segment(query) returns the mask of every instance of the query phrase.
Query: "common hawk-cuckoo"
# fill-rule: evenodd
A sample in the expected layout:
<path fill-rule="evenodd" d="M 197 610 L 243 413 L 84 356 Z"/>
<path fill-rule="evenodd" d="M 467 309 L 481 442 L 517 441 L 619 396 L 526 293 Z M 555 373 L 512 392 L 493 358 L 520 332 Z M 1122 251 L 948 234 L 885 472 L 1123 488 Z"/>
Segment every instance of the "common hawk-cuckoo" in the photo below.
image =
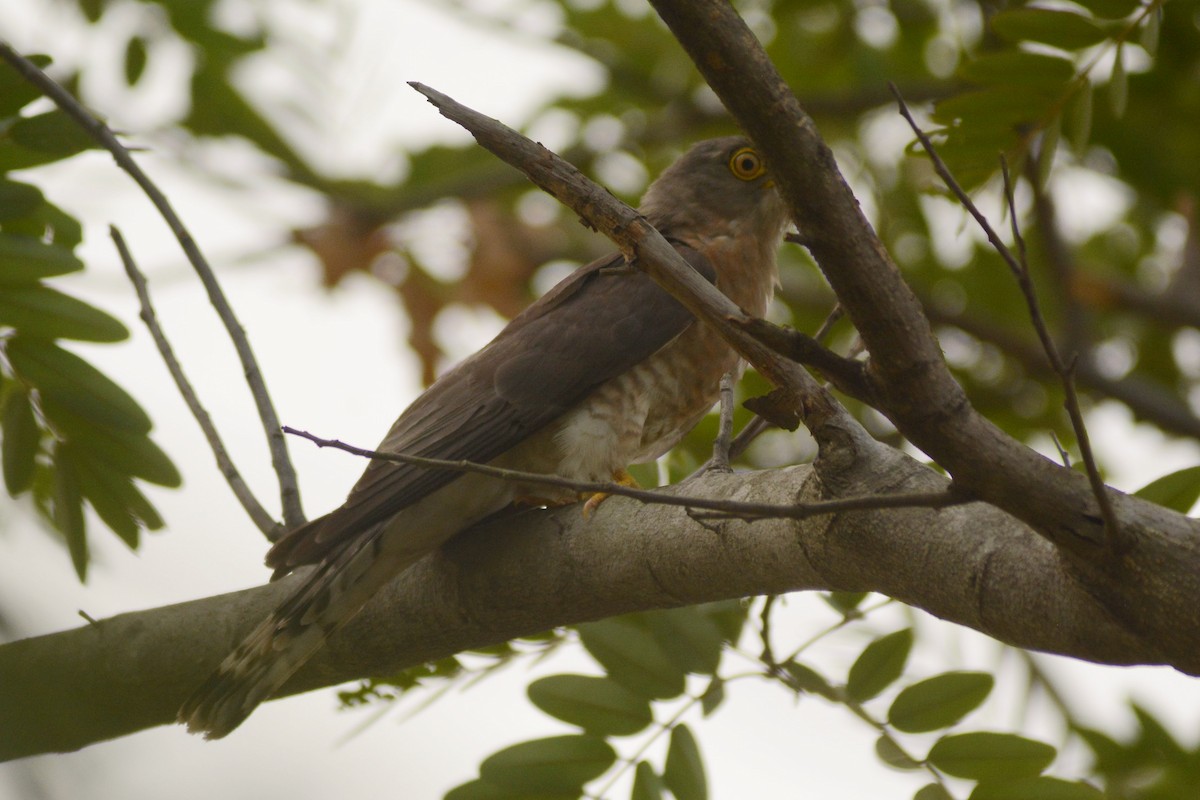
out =
<path fill-rule="evenodd" d="M 655 459 L 676 444 L 716 402 L 721 376 L 740 367 L 740 360 L 723 340 L 638 269 L 625 269 L 623 256 L 615 254 L 579 268 L 513 320 L 488 345 L 439 379 L 402 413 L 377 449 L 441 459 L 463 460 L 590 481 L 624 477 L 626 465 Z M 287 534 L 269 550 L 266 561 L 278 577 L 306 564 L 317 566 L 286 601 L 253 631 L 179 711 L 179 720 L 210 739 L 227 735 L 278 688 L 385 584 L 457 533 L 520 498 L 532 496 L 553 504 L 577 499 L 571 492 L 386 461 L 372 461 L 341 507 Z M 763 315 L 777 280 L 776 254 L 786 220 L 785 209 L 752 143 L 741 136 L 698 142 L 647 189 L 639 210 L 696 270 L 748 313 Z"/>

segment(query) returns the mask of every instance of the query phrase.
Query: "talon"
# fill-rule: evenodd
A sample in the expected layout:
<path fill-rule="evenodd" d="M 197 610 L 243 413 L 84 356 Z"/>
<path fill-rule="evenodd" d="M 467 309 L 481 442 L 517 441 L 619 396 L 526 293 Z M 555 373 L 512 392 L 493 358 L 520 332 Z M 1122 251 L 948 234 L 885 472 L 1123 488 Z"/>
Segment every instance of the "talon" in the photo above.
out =
<path fill-rule="evenodd" d="M 582 508 L 582 516 L 586 519 L 590 519 L 591 514 L 612 495 L 603 491 L 589 495 Z M 630 487 L 639 487 L 636 479 L 624 468 L 612 472 L 612 481 L 618 485 Z"/>

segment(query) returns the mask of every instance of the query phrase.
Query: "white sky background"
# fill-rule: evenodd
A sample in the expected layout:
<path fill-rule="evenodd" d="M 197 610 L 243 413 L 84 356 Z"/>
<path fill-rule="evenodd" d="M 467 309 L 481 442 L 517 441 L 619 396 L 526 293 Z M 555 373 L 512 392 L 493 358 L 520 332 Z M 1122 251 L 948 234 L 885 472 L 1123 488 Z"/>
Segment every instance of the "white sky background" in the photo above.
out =
<path fill-rule="evenodd" d="M 77 584 L 65 553 L 23 507 L 5 506 L 0 531 L 0 606 L 19 637 L 79 626 L 78 609 L 98 618 L 253 586 L 267 578 L 260 562 L 266 545 L 232 498 L 136 316 L 136 307 L 106 233 L 108 223 L 120 225 L 149 279 L 160 317 L 238 462 L 262 499 L 272 506 L 274 486 L 259 426 L 228 342 L 171 238 L 149 203 L 105 155 L 93 152 L 36 175 L 48 196 L 86 221 L 85 273 L 55 284 L 120 316 L 134 333 L 128 345 L 76 348 L 133 392 L 157 423 L 155 437 L 185 473 L 184 491 L 149 491 L 168 524 L 133 554 L 97 523 L 92 526 L 93 563 L 87 586 Z M 338 713 L 332 689 L 264 706 L 230 739 L 208 744 L 176 727 L 160 728 L 67 755 L 47 756 L 0 766 L 0 798 L 312 798 L 433 798 L 473 775 L 482 757 L 515 741 L 568 732 L 523 699 L 528 670 L 519 664 L 464 694 L 453 692 L 402 725 L 395 711 L 347 742 L 343 740 L 373 712 Z M 319 270 L 311 254 L 285 244 L 289 230 L 319 221 L 320 201 L 270 178 L 268 166 L 235 143 L 200 149 L 181 167 L 168 141 L 153 141 L 139 160 L 172 200 L 217 270 L 256 350 L 284 423 L 371 446 L 417 391 L 415 361 L 403 345 L 407 322 L 388 288 L 356 275 L 330 294 L 317 289 Z M 305 66 L 274 52 L 247 78 L 282 108 L 289 97 L 288 69 L 316 69 L 327 85 L 320 111 L 320 164 L 335 174 L 391 175 L 404 168 L 398 148 L 466 136 L 403 84 L 418 79 L 509 123 L 523 123 L 542 99 L 564 88 L 598 89 L 596 68 L 574 54 L 465 26 L 430 3 L 377 0 L 343 0 L 334 14 L 298 0 L 268 3 L 298 41 L 325 42 L 330 63 Z M 707 757 L 713 798 L 910 798 L 922 779 L 878 766 L 871 731 L 839 709 L 809 697 L 796 704 L 781 690 L 746 680 L 730 686 L 726 703 L 712 719 L 688 718 Z M 1190 742 L 1196 738 L 1200 686 L 1166 669 L 1116 670 L 1046 658 L 1077 706 L 1097 726 L 1127 731 L 1126 697 L 1136 696 Z M 1103 408 L 1092 416 L 1092 430 L 1116 485 L 1129 490 L 1198 459 L 1194 448 L 1167 444 L 1116 408 Z M 63 64 L 104 59 L 106 43 L 85 36 L 52 0 L 3 0 L 0 35 L 27 52 L 47 52 Z M 158 88 L 131 97 L 115 72 L 88 85 L 88 101 L 135 141 L 181 101 Z M 351 456 L 292 442 L 308 514 L 316 515 L 338 504 L 363 465 Z M 950 632 L 924 618 L 914 661 L 918 668 L 994 667 L 995 648 L 983 636 Z M 781 638 L 799 642 L 834 619 L 815 598 L 793 597 L 782 615 Z M 861 629 L 815 649 L 814 660 L 838 680 L 867 639 Z M 1013 690 L 1002 682 L 981 723 L 1022 725 Z M 564 653 L 538 669 L 542 673 L 590 669 L 585 659 Z M 878 633 L 902 625 L 899 612 L 878 618 Z M 1061 733 L 1043 720 L 1034 730 L 1057 745 Z M 169 66 L 148 85 L 171 86 Z M 131 4 L 125 24 L 144 24 Z M 533 15 L 534 28 L 554 21 Z M 664 747 L 650 751 L 660 767 Z"/>

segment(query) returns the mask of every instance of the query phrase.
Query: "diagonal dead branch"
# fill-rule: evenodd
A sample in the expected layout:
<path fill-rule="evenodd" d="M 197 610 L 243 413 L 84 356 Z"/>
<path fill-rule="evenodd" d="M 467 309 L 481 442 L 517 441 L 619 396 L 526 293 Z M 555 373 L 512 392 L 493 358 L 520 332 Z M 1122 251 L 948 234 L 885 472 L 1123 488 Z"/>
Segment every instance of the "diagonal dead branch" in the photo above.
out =
<path fill-rule="evenodd" d="M 772 349 L 790 359 L 806 365 L 818 371 L 840 391 L 870 405 L 875 405 L 874 391 L 863 363 L 854 359 L 846 358 L 824 347 L 817 339 L 796 330 L 782 327 L 761 319 L 751 319 L 737 322 L 742 329 Z"/>
<path fill-rule="evenodd" d="M 201 281 L 236 350 L 265 431 L 274 469 L 279 480 L 284 520 L 288 527 L 296 527 L 304 522 L 295 470 L 288 455 L 276 412 L 247 336 L 218 282 L 212 269 L 187 228 L 174 210 L 166 196 L 139 166 L 111 129 L 89 111 L 68 92 L 34 64 L 0 39 L 0 55 L 14 70 L 51 100 L 82 129 L 112 155 L 117 164 L 133 178 L 165 220 Z"/>
<path fill-rule="evenodd" d="M 263 508 L 245 482 L 232 460 L 211 418 L 186 375 L 160 325 L 149 295 L 146 277 L 137 266 L 119 229 L 110 225 L 110 233 L 125 269 L 137 295 L 141 309 L 140 316 L 147 327 L 181 395 L 203 433 L 215 457 L 218 468 L 247 514 L 269 541 L 276 541 L 283 532 L 282 526 Z"/>
<path fill-rule="evenodd" d="M 483 147 L 526 174 L 532 182 L 576 212 L 586 223 L 610 238 L 632 260 L 635 255 L 641 268 L 701 320 L 714 327 L 730 345 L 770 381 L 802 398 L 801 416 L 819 440 L 823 426 L 835 423 L 843 429 L 862 428 L 801 366 L 777 354 L 739 329 L 738 323 L 750 320 L 749 316 L 697 274 L 658 232 L 637 213 L 555 154 L 494 119 L 473 110 L 434 89 L 412 81 L 410 85 L 433 103 L 440 113 L 468 130 Z"/>

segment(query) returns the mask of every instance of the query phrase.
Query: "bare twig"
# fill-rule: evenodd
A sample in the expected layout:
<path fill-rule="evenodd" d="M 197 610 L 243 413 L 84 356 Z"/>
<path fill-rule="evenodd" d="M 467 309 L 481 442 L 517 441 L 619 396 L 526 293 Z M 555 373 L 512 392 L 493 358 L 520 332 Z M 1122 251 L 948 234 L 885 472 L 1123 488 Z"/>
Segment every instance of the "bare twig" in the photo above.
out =
<path fill-rule="evenodd" d="M 731 443 L 729 453 L 731 460 L 740 457 L 757 437 L 772 427 L 772 423 L 763 417 L 755 415 L 747 424 Z"/>
<path fill-rule="evenodd" d="M 1038 179 L 1037 159 L 1028 158 L 1025 170 L 1027 182 L 1031 189 L 1033 198 L 1033 215 L 1045 260 L 1060 309 L 1059 341 L 1064 352 L 1081 354 L 1087 361 L 1091 338 L 1088 325 L 1088 316 L 1081 304 L 1079 295 L 1075 290 L 1077 272 L 1069 246 L 1064 239 L 1058 223 L 1058 213 L 1052 197 Z M 1027 268 L 1026 250 L 1019 229 L 1014 229 L 1020 261 Z M 1006 191 L 1006 198 L 1015 223 L 1015 211 L 1011 207 L 1010 192 Z M 1047 145 L 1043 138 L 1042 147 Z"/>
<path fill-rule="evenodd" d="M 1065 394 L 1065 406 L 1078 442 L 1090 485 L 1104 521 L 1105 533 L 1109 547 L 1116 553 L 1122 553 L 1128 545 L 1122 541 L 1120 528 L 1096 463 L 1079 405 L 1074 383 L 1074 358 L 1070 364 L 1063 361 L 1048 329 L 1029 273 L 1024 244 L 1017 222 L 1012 185 L 1006 161 L 1001 157 L 1001 164 L 1014 239 L 1020 254 L 1014 254 L 956 180 L 938 154 L 932 142 L 916 122 L 897 88 L 891 85 L 902 115 L 913 130 L 939 176 L 984 232 L 994 249 L 1006 263 L 1016 279 L 1025 299 L 1034 328 L 1054 371 L 1060 378 Z"/>
<path fill-rule="evenodd" d="M 1128 545 L 1123 540 L 1120 527 L 1110 501 L 1091 446 L 1090 439 L 1079 403 L 1075 382 L 1075 376 L 1078 354 L 1073 354 L 1068 362 L 1063 361 L 1042 314 L 1030 273 L 1024 239 L 1021 235 L 1015 207 L 1014 190 L 1006 159 L 1001 155 L 1000 160 L 1006 199 L 1009 207 L 1011 227 L 1018 250 L 1019 271 L 1017 279 L 1028 306 L 1032 322 L 1048 358 L 1064 389 L 1064 403 L 1074 431 L 1088 478 L 1102 513 L 1110 547 L 1116 552 L 1122 552 Z"/>
<path fill-rule="evenodd" d="M 779 670 L 779 665 L 775 658 L 771 638 L 771 612 L 779 596 L 772 594 L 766 596 L 763 606 L 760 612 L 760 636 L 762 643 L 762 650 L 759 658 L 771 674 Z"/>
<path fill-rule="evenodd" d="M 722 376 L 720 384 L 720 409 L 718 433 L 713 445 L 713 454 L 708 466 L 709 470 L 726 472 L 730 471 L 730 452 L 732 444 L 733 415 L 734 407 L 733 398 L 734 376 L 731 372 Z"/>
<path fill-rule="evenodd" d="M 295 527 L 304 522 L 295 472 L 288 455 L 276 412 L 245 332 L 224 295 L 212 269 L 167 198 L 140 168 L 128 150 L 108 126 L 97 118 L 67 91 L 4 41 L 0 40 L 0 56 L 26 80 L 38 88 L 91 137 L 112 154 L 117 164 L 131 176 L 166 221 L 199 277 L 237 352 L 266 434 L 274 468 L 280 484 L 284 520 L 288 527 Z"/>
<path fill-rule="evenodd" d="M 146 278 L 137 266 L 119 229 L 110 225 L 110 235 L 117 249 L 126 272 L 136 292 L 141 308 L 140 317 L 147 327 L 183 399 L 199 425 L 213 453 L 220 471 L 251 520 L 270 541 L 276 541 L 284 530 L 259 503 L 236 468 L 216 428 L 177 359 L 159 323 L 149 295 Z"/>
<path fill-rule="evenodd" d="M 732 441 L 729 448 L 729 458 L 733 461 L 743 454 L 752 442 L 756 440 L 761 434 L 770 429 L 773 425 L 770 421 L 763 417 L 755 415 Z M 816 333 L 813 338 L 820 344 L 824 345 L 834 326 L 845 315 L 839 303 L 835 305 Z"/>
<path fill-rule="evenodd" d="M 1061 461 L 1064 467 L 1070 468 L 1072 464 L 1070 454 L 1062 444 L 1057 435 L 1053 430 L 1050 434 L 1052 441 L 1059 455 Z"/>
<path fill-rule="evenodd" d="M 330 447 L 363 457 L 435 469 L 474 473 L 509 481 L 566 489 L 582 495 L 599 493 L 626 497 L 646 504 L 677 506 L 716 512 L 725 517 L 745 519 L 805 519 L 815 516 L 853 511 L 904 508 L 944 508 L 973 502 L 973 498 L 959 492 L 952 486 L 946 491 L 864 496 L 794 504 L 768 504 L 679 496 L 608 482 L 578 481 L 555 475 L 507 469 L 463 460 L 442 460 L 400 453 L 382 452 L 356 447 L 334 439 L 324 439 L 308 432 L 284 426 L 282 432 L 304 438 L 321 447 Z"/>
<path fill-rule="evenodd" d="M 823 346 L 828 344 L 828 338 L 831 334 L 834 326 L 846 315 L 840 303 L 836 303 L 814 335 L 813 339 Z"/>

